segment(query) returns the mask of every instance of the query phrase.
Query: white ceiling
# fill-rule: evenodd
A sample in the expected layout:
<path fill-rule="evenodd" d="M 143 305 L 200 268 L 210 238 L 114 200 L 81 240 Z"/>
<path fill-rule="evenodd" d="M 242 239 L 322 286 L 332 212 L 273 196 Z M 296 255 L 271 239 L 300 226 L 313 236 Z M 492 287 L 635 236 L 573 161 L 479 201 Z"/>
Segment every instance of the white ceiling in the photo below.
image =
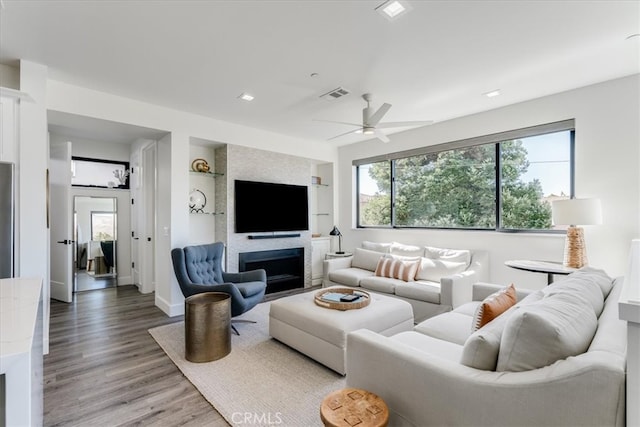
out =
<path fill-rule="evenodd" d="M 0 14 L 0 63 L 14 66 L 19 58 L 47 65 L 52 79 L 207 116 L 306 139 L 324 140 L 352 129 L 346 125 L 323 123 L 313 119 L 360 123 L 364 102 L 360 96 L 367 92 L 374 94 L 374 108 L 385 102 L 394 105 L 382 121 L 433 120 L 437 122 L 640 72 L 640 37 L 626 38 L 640 32 L 640 1 L 477 1 L 411 1 L 412 11 L 394 21 L 385 19 L 374 10 L 383 0 L 367 1 L 300 0 L 296 1 L 168 1 L 139 0 L 127 1 L 4 1 Z M 327 102 L 318 96 L 340 86 L 352 91 L 349 96 Z M 325 143 L 340 144 L 364 139 L 360 134 Z M 250 103 L 236 99 L 244 91 L 256 98 Z M 503 93 L 490 99 L 481 94 L 498 88 Z M 74 127 L 69 122 L 53 124 Z"/>

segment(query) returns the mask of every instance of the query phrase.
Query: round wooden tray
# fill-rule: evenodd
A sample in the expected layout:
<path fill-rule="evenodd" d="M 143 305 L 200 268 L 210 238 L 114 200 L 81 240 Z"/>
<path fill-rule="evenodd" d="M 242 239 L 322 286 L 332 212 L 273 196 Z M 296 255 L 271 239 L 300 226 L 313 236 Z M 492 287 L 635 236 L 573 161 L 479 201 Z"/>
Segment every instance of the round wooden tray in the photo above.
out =
<path fill-rule="evenodd" d="M 356 290 L 348 288 L 328 288 L 316 293 L 314 297 L 314 302 L 318 305 L 325 308 L 334 309 L 343 311 L 365 307 L 370 304 L 370 296 L 367 292 L 360 290 Z M 323 300 L 322 297 L 326 293 L 331 293 L 354 294 L 359 295 L 362 297 L 354 302 L 336 302 Z"/>

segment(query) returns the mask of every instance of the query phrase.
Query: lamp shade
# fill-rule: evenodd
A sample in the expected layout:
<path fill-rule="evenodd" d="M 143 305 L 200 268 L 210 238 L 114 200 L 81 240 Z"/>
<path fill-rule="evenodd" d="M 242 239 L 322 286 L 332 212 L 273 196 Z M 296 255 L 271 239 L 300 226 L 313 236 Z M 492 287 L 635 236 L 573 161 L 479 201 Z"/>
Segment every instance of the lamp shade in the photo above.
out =
<path fill-rule="evenodd" d="M 334 236 L 341 236 L 341 233 L 339 229 L 335 226 L 334 226 L 332 230 L 329 233 L 329 235 Z"/>
<path fill-rule="evenodd" d="M 557 200 L 552 202 L 552 220 L 555 225 L 597 225 L 602 223 L 602 212 L 600 199 L 594 198 L 586 198 L 584 199 L 577 199 Z"/>

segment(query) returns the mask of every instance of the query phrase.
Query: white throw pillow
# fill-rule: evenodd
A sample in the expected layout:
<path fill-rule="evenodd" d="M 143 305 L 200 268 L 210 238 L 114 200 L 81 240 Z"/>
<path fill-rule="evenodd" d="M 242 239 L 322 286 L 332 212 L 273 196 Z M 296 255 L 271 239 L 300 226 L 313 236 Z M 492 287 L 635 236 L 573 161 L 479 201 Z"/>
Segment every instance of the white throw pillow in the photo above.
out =
<path fill-rule="evenodd" d="M 425 280 L 439 282 L 441 278 L 456 274 L 466 270 L 468 265 L 463 262 L 452 262 L 443 260 L 426 258 L 422 257 L 421 259 L 420 266 L 416 275 L 416 280 Z"/>
<path fill-rule="evenodd" d="M 597 328 L 597 319 L 589 302 L 580 296 L 563 293 L 548 295 L 537 302 L 523 306 L 519 306 L 509 318 L 505 327 L 501 340 L 497 366 L 496 371 L 524 371 L 536 369 L 553 364 L 559 360 L 584 353 L 589 347 Z"/>
<path fill-rule="evenodd" d="M 361 245 L 363 249 L 370 250 L 383 253 L 389 253 L 390 251 L 391 243 L 380 243 L 367 241 L 363 241 Z"/>
<path fill-rule="evenodd" d="M 411 245 L 407 245 L 395 242 L 393 242 L 390 247 L 390 253 L 396 255 L 408 257 L 421 257 L 424 255 L 424 251 L 422 247 Z"/>
<path fill-rule="evenodd" d="M 437 259 L 450 262 L 463 262 L 467 266 L 469 266 L 471 261 L 471 254 L 470 250 L 462 250 L 441 248 L 425 246 L 424 249 L 424 257 L 432 259 Z"/>
<path fill-rule="evenodd" d="M 378 263 L 383 254 L 379 252 L 368 250 L 360 248 L 355 248 L 353 256 L 351 266 L 371 271 L 375 271 Z"/>
<path fill-rule="evenodd" d="M 561 293 L 565 293 L 578 296 L 587 299 L 593 308 L 596 317 L 599 317 L 604 307 L 604 298 L 600 286 L 594 281 L 570 275 L 566 279 L 552 283 L 543 289 L 542 290 L 545 295 L 550 296 Z"/>

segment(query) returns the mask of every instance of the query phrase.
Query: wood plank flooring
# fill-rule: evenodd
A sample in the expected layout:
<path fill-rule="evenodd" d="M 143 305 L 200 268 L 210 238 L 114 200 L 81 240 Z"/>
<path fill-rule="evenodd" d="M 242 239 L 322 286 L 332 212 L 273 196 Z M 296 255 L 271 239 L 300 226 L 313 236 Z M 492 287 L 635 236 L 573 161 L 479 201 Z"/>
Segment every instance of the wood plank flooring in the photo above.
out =
<path fill-rule="evenodd" d="M 228 424 L 183 375 L 148 333 L 149 328 L 183 320 L 179 317 L 170 318 L 154 305 L 154 294 L 141 295 L 134 285 L 77 293 L 76 302 L 69 304 L 51 301 L 50 352 L 44 359 L 44 426 L 119 426 L 123 425 L 170 426 L 186 425 L 195 426 L 227 426 Z"/>

